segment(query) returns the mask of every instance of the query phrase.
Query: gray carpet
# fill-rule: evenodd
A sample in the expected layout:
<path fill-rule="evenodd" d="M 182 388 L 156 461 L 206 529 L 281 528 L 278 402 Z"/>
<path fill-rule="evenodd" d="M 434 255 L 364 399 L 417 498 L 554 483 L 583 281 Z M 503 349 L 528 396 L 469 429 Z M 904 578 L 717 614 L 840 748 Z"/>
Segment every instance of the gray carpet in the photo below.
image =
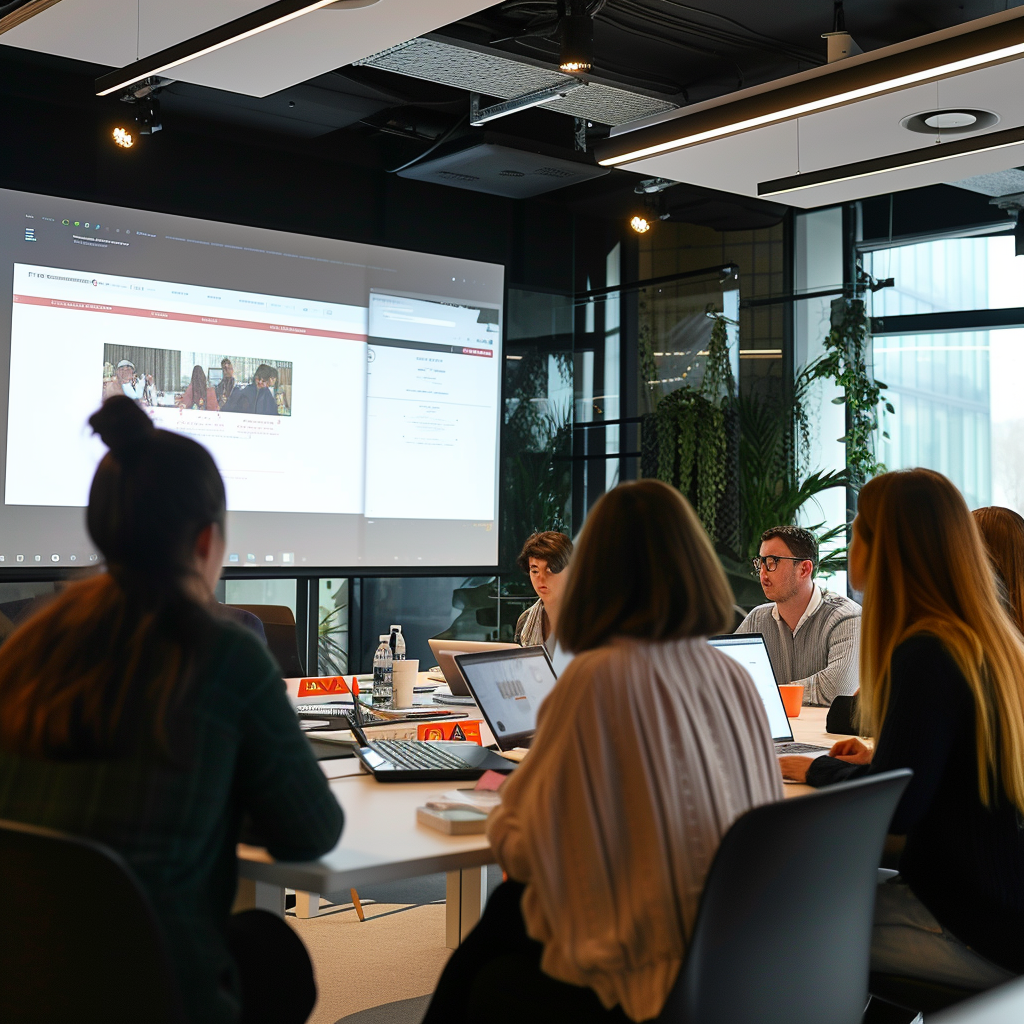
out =
<path fill-rule="evenodd" d="M 336 1024 L 420 1024 L 432 996 L 426 995 L 384 1004 L 351 1014 L 340 1019 Z"/>

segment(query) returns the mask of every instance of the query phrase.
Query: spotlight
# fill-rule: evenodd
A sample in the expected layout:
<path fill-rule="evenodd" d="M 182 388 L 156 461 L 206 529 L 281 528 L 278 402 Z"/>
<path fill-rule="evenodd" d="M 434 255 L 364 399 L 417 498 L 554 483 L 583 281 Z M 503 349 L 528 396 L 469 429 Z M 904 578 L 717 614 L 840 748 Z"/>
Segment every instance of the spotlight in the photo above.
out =
<path fill-rule="evenodd" d="M 151 94 L 136 101 L 135 119 L 140 135 L 150 135 L 154 134 L 162 129 L 160 114 L 160 104 L 154 95 Z"/>
<path fill-rule="evenodd" d="M 560 20 L 559 26 L 560 40 L 560 71 L 571 74 L 591 71 L 593 63 L 593 18 L 586 11 L 585 0 L 565 0 L 565 13 Z"/>
<path fill-rule="evenodd" d="M 134 138 L 132 134 L 123 127 L 116 127 L 113 131 L 112 135 L 114 143 L 121 148 L 128 149 L 134 145 Z"/>
<path fill-rule="evenodd" d="M 651 224 L 647 218 L 638 215 L 634 215 L 630 221 L 630 227 L 639 234 L 643 234 L 650 230 Z"/>

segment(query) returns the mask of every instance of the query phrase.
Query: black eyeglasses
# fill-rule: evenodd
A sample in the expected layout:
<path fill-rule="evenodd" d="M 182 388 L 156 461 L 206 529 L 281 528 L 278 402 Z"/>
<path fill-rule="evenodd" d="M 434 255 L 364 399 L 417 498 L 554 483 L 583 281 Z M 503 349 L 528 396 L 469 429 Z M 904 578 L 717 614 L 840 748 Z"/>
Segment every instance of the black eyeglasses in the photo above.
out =
<path fill-rule="evenodd" d="M 753 568 L 755 573 L 759 573 L 762 566 L 770 573 L 775 572 L 781 560 L 789 560 L 797 562 L 807 561 L 811 559 L 798 558 L 791 556 L 777 556 L 767 555 L 762 557 L 753 557 L 752 562 Z"/>

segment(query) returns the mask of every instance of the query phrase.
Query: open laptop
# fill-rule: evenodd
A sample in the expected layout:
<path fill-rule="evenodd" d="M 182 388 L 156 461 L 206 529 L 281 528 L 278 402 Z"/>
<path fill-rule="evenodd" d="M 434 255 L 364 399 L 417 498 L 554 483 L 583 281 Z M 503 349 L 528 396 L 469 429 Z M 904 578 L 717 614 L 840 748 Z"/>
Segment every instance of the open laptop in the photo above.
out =
<path fill-rule="evenodd" d="M 357 700 L 349 717 L 349 726 L 357 741 L 356 754 L 363 766 L 380 782 L 444 781 L 473 780 L 489 770 L 508 773 L 516 767 L 514 763 L 498 754 L 473 743 L 386 739 L 370 740 L 364 732 L 361 707 Z"/>
<path fill-rule="evenodd" d="M 429 639 L 428 643 L 434 658 L 438 664 L 453 696 L 470 696 L 470 692 L 463 675 L 454 659 L 455 655 L 512 649 L 519 649 L 519 645 L 510 643 L 458 640 Z"/>
<path fill-rule="evenodd" d="M 511 650 L 456 655 L 456 661 L 500 749 L 506 751 L 529 748 L 535 732 L 538 709 L 556 683 L 557 675 L 544 646 L 516 647 Z"/>
<path fill-rule="evenodd" d="M 709 644 L 742 665 L 751 676 L 765 706 L 777 756 L 800 755 L 814 757 L 829 753 L 829 748 L 795 741 L 778 686 L 776 676 L 762 633 L 736 633 L 709 638 Z"/>

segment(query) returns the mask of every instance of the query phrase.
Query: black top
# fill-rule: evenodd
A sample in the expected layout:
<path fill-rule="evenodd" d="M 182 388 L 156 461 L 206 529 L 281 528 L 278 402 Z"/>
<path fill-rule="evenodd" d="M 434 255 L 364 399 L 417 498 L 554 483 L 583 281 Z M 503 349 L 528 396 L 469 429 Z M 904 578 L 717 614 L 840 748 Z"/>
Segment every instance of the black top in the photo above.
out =
<path fill-rule="evenodd" d="M 234 624 L 217 622 L 208 655 L 192 695 L 190 756 L 184 764 L 169 763 L 155 752 L 148 733 L 140 733 L 137 749 L 127 756 L 84 760 L 50 760 L 22 757 L 0 749 L 0 817 L 88 836 L 115 849 L 124 857 L 151 898 L 166 935 L 190 1021 L 223 1024 L 236 1020 L 240 1009 L 237 973 L 227 948 L 225 932 L 237 885 L 236 849 L 244 813 L 257 836 L 278 860 L 311 860 L 333 849 L 342 830 L 343 813 L 301 732 L 278 669 L 260 642 Z"/>
<path fill-rule="evenodd" d="M 1024 822 L 1000 786 L 995 786 L 990 809 L 979 800 L 973 696 L 963 675 L 937 636 L 922 634 L 906 640 L 894 651 L 891 664 L 891 694 L 886 716 L 871 764 L 857 767 L 826 756 L 813 761 L 806 780 L 814 787 L 899 768 L 912 768 L 913 777 L 895 813 L 890 832 L 907 837 L 899 868 L 906 883 L 944 927 L 984 956 L 1014 973 L 1024 973 Z"/>

